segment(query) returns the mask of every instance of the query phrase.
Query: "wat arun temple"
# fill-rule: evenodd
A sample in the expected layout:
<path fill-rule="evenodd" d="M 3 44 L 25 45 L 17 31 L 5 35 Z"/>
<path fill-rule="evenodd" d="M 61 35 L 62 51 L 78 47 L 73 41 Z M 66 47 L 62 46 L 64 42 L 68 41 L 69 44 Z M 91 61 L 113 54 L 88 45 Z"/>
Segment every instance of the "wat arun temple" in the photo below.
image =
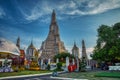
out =
<path fill-rule="evenodd" d="M 16 45 L 13 43 L 5 39 L 0 38 L 0 64 L 2 67 L 0 70 L 0 72 L 12 72 L 17 69 L 17 71 L 19 67 L 19 70 L 26 70 L 24 69 L 33 70 L 38 70 L 42 69 L 45 70 L 47 65 L 48 64 L 56 62 L 56 64 L 59 60 L 58 59 L 54 60 L 54 56 L 58 54 L 61 54 L 68 53 L 68 52 L 65 47 L 64 44 L 65 43 L 61 41 L 60 36 L 59 29 L 56 18 L 56 14 L 54 10 L 53 10 L 51 18 L 51 22 L 49 28 L 48 36 L 47 37 L 42 43 L 40 48 L 38 49 L 36 49 L 33 43 L 33 41 L 32 40 L 26 51 L 23 49 L 21 49 L 20 44 L 20 38 L 19 36 L 16 42 Z M 79 48 L 77 46 L 75 42 L 74 41 L 74 45 L 72 49 L 72 55 L 74 55 L 74 56 L 77 61 L 78 64 L 79 62 L 80 56 L 79 52 Z M 86 61 L 88 60 L 86 52 L 86 49 L 84 39 L 82 42 L 82 59 L 83 57 Z M 69 58 L 66 58 L 66 66 L 70 65 L 69 64 Z M 9 62 L 9 66 L 7 65 Z M 76 66 L 79 67 L 79 65 Z"/>
<path fill-rule="evenodd" d="M 68 52 L 67 51 L 65 48 L 64 44 L 61 40 L 60 38 L 59 29 L 56 19 L 56 14 L 54 10 L 53 9 L 51 20 L 49 31 L 48 35 L 45 41 L 43 41 L 40 49 L 41 53 L 41 57 L 40 58 L 44 60 L 47 59 L 53 60 L 53 58 L 56 54 L 64 52 Z"/>

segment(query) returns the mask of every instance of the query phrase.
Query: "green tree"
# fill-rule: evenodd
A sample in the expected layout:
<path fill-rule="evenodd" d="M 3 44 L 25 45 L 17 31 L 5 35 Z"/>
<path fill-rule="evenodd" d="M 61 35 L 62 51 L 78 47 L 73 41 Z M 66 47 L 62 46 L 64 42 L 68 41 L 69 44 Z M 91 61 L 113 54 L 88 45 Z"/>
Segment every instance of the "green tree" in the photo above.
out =
<path fill-rule="evenodd" d="M 120 60 L 120 22 L 118 23 L 116 23 L 113 27 L 114 32 L 116 37 L 115 40 L 116 40 L 115 43 L 116 47 L 115 45 L 116 48 L 114 48 L 116 54 L 116 58 Z"/>
<path fill-rule="evenodd" d="M 86 64 L 87 66 L 85 57 L 83 57 L 80 63 L 80 64 L 79 68 L 81 72 L 85 72 L 86 70 Z"/>
<path fill-rule="evenodd" d="M 47 70 L 50 70 L 50 64 L 47 65 Z"/>
<path fill-rule="evenodd" d="M 106 25 L 102 25 L 98 28 L 97 32 L 98 30 L 98 35 L 97 44 L 94 49 L 92 58 L 99 61 L 110 61 L 119 60 L 120 56 L 119 52 L 120 54 L 120 45 L 119 47 L 120 41 L 120 36 L 119 38 L 120 34 L 120 23 L 116 23 L 115 25 L 111 27 Z"/>
<path fill-rule="evenodd" d="M 56 60 L 58 58 L 60 61 L 61 59 L 62 57 L 65 62 L 66 57 L 74 58 L 74 56 L 73 55 L 69 53 L 63 53 L 65 52 L 61 53 L 60 53 L 54 56 L 54 60 Z"/>

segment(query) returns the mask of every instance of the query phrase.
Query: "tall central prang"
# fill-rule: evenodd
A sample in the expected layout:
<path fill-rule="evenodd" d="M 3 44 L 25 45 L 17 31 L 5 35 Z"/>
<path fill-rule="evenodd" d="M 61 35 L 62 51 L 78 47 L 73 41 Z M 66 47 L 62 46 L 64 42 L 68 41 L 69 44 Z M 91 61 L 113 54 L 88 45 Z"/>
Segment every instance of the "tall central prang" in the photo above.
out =
<path fill-rule="evenodd" d="M 66 50 L 64 46 L 64 44 L 60 39 L 59 28 L 57 24 L 56 18 L 56 14 L 54 10 L 53 9 L 51 20 L 49 31 L 48 35 L 45 41 L 42 42 L 42 45 L 40 50 L 43 51 L 41 53 L 41 57 L 40 58 L 44 60 L 45 59 L 46 59 L 49 60 L 47 59 L 53 60 L 53 57 L 57 54 L 62 52 L 66 52 Z"/>

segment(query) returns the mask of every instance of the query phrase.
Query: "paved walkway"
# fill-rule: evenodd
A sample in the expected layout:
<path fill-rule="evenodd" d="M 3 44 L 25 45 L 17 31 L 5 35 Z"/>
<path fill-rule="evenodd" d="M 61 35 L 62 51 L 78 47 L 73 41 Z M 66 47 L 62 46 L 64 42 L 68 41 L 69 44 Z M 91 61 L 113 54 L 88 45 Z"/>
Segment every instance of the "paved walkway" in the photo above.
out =
<path fill-rule="evenodd" d="M 53 77 L 51 76 L 52 79 L 57 79 L 68 80 L 89 80 L 87 79 L 80 79 L 70 78 L 58 77 Z"/>
<path fill-rule="evenodd" d="M 15 76 L 4 77 L 1 77 L 0 80 L 22 80 L 20 79 L 25 80 L 89 80 L 87 79 L 77 79 L 71 78 L 57 77 L 53 77 L 51 76 L 52 72 L 48 73 L 36 74 L 27 75 Z M 63 72 L 58 72 L 58 74 L 61 74 L 65 72 Z"/>
<path fill-rule="evenodd" d="M 5 79 L 9 79 L 18 78 L 27 77 L 40 76 L 52 74 L 52 72 L 48 73 L 36 74 L 25 75 L 15 76 L 4 77 L 0 77 L 0 80 Z M 58 72 L 61 73 L 63 72 Z"/>

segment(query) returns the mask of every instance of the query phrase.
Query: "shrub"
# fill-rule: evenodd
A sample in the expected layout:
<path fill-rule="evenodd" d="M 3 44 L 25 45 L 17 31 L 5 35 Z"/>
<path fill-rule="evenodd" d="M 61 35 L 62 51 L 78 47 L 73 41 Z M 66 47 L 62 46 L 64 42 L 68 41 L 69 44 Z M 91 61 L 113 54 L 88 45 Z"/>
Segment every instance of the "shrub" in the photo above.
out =
<path fill-rule="evenodd" d="M 61 69 L 62 65 L 62 63 L 60 62 L 58 63 L 57 64 L 57 68 L 60 69 Z"/>
<path fill-rule="evenodd" d="M 85 61 L 84 57 L 80 63 L 80 64 L 79 68 L 81 72 L 85 72 L 86 70 L 86 60 Z"/>
<path fill-rule="evenodd" d="M 50 70 L 50 64 L 47 65 L 47 70 Z"/>

